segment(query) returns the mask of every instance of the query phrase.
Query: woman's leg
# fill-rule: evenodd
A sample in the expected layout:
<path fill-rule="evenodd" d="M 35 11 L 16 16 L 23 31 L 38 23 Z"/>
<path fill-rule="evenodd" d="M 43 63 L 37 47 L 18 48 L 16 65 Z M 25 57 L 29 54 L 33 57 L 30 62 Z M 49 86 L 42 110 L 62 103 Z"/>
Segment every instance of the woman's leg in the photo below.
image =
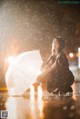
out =
<path fill-rule="evenodd" d="M 54 91 L 57 87 L 57 83 L 54 82 L 54 80 L 48 80 L 47 83 L 47 91 L 50 93 Z"/>

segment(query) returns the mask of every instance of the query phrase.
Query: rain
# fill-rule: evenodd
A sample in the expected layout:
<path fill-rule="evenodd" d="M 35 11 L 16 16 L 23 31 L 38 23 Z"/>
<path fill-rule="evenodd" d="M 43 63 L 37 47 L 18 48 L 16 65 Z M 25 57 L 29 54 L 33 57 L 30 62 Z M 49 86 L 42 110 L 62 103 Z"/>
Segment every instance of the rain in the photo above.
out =
<path fill-rule="evenodd" d="M 79 119 L 80 117 L 80 63 L 79 59 L 80 55 L 79 51 L 80 45 L 80 4 L 79 0 L 0 0 L 0 119 L 3 115 L 4 116 L 8 117 L 5 119 L 50 119 Z M 11 69 L 11 65 L 9 64 L 11 61 L 10 59 L 17 57 L 23 53 L 32 52 L 38 51 L 39 54 L 42 59 L 42 62 L 46 63 L 47 60 L 51 53 L 51 46 L 53 39 L 58 36 L 61 36 L 65 41 L 65 49 L 64 51 L 68 59 L 69 63 L 69 67 L 75 77 L 75 81 L 73 85 L 72 84 L 73 93 L 64 95 L 59 93 L 60 94 L 53 94 L 48 92 L 43 88 L 41 83 L 37 84 L 36 83 L 32 85 L 30 81 L 31 86 L 30 86 L 27 91 L 28 84 L 27 79 L 28 81 L 28 76 L 26 79 L 24 75 L 25 83 L 23 80 L 22 76 L 23 74 L 19 75 L 20 78 L 16 78 L 15 83 L 16 91 L 15 89 L 15 94 L 19 94 L 20 93 L 22 95 L 9 95 L 8 89 L 7 85 L 8 86 L 14 85 L 13 84 L 9 85 L 10 83 L 8 81 L 6 85 L 6 80 L 5 78 L 6 72 L 10 73 L 9 70 L 11 70 L 11 72 L 9 80 L 10 82 L 15 76 L 19 76 L 17 72 L 22 71 L 22 68 L 18 67 L 19 71 L 13 73 L 14 70 Z M 31 64 L 27 64 L 27 69 L 21 64 L 26 74 L 25 75 L 29 73 L 28 72 L 29 68 L 33 66 L 35 68 L 31 62 L 29 63 Z M 34 70 L 35 74 L 39 68 L 38 67 Z M 22 83 L 20 84 L 18 83 L 21 79 Z M 25 84 L 25 88 L 22 92 L 22 90 Z M 31 69 L 32 76 L 34 75 Z M 37 57 L 33 57 L 34 60 Z M 36 65 L 36 61 L 32 61 L 35 63 Z M 17 86 L 19 86 L 18 89 L 17 91 Z M 17 61 L 17 66 L 19 62 Z M 16 81 L 17 83 L 18 85 L 16 85 Z M 26 59 L 25 62 L 27 61 Z M 36 73 L 35 76 L 36 78 Z"/>

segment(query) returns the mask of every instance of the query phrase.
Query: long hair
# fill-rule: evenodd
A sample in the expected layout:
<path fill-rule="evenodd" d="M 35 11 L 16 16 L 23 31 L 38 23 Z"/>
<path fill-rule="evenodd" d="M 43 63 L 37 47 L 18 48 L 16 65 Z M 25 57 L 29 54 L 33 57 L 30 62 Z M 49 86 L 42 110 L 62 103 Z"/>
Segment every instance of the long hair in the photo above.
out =
<path fill-rule="evenodd" d="M 65 47 L 65 41 L 61 38 L 63 37 L 59 36 L 55 38 L 53 39 L 54 42 L 54 40 L 55 39 L 58 41 L 59 45 L 58 53 L 59 52 L 61 52 Z M 52 53 L 54 52 L 53 49 L 54 50 L 52 46 Z M 53 43 L 53 42 L 52 42 L 52 43 Z"/>

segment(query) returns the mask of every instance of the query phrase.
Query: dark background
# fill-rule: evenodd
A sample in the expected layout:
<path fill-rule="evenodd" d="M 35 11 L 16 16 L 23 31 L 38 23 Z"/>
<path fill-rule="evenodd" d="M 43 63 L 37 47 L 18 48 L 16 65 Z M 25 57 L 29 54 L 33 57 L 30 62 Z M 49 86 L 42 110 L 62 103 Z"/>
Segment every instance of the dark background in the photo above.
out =
<path fill-rule="evenodd" d="M 77 52 L 78 48 L 79 46 L 80 48 L 80 3 L 76 4 L 71 3 L 71 2 L 67 4 L 61 3 L 59 2 L 62 0 L 0 0 L 0 73 L 1 73 L 5 66 L 5 58 L 12 55 L 16 55 L 22 52 L 32 50 L 37 50 L 39 49 L 41 53 L 41 55 L 44 61 L 47 59 L 51 51 L 51 45 L 53 38 L 59 35 L 66 41 L 66 53 L 73 52 Z"/>
<path fill-rule="evenodd" d="M 25 51 L 37 49 L 40 49 L 43 55 L 49 54 L 50 52 L 51 45 L 53 38 L 57 36 L 57 35 L 61 35 L 64 40 L 65 38 L 66 44 L 66 51 L 69 52 L 73 51 L 75 52 L 80 45 L 80 4 L 65 4 L 59 3 L 60 0 L 17 0 L 0 0 L 0 53 L 4 53 L 5 57 L 7 55 L 11 55 Z"/>

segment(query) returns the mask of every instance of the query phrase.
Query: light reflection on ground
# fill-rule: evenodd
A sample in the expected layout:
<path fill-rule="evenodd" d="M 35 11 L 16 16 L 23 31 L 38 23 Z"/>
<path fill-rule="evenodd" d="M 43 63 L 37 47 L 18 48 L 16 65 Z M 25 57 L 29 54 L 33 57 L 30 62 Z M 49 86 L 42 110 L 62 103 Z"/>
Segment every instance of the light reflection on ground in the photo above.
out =
<path fill-rule="evenodd" d="M 65 96 L 60 96 L 54 95 L 56 96 L 49 95 L 48 93 L 44 94 L 43 92 L 43 97 L 39 99 L 38 94 L 37 96 L 33 96 L 32 94 L 32 97 L 28 95 L 28 94 L 27 92 L 24 96 L 20 97 L 10 97 L 6 96 L 6 93 L 0 93 L 0 110 L 8 110 L 9 114 L 9 118 L 6 119 L 80 119 L 80 94 L 77 92 L 78 93 L 74 93 L 72 97 L 71 95 Z M 77 86 L 77 90 L 78 90 L 79 86 L 78 85 L 80 85 L 79 83 Z M 76 90 L 76 86 L 75 84 L 75 88 Z"/>
<path fill-rule="evenodd" d="M 41 101 L 39 100 L 40 101 L 33 99 L 35 100 L 24 99 L 26 98 L 20 97 L 16 97 L 18 98 L 13 97 L 9 97 L 7 100 L 6 104 L 6 108 L 9 112 L 9 119 L 26 119 L 27 116 L 27 119 L 43 119 L 44 116 L 43 111 L 44 104 L 42 100 Z"/>

